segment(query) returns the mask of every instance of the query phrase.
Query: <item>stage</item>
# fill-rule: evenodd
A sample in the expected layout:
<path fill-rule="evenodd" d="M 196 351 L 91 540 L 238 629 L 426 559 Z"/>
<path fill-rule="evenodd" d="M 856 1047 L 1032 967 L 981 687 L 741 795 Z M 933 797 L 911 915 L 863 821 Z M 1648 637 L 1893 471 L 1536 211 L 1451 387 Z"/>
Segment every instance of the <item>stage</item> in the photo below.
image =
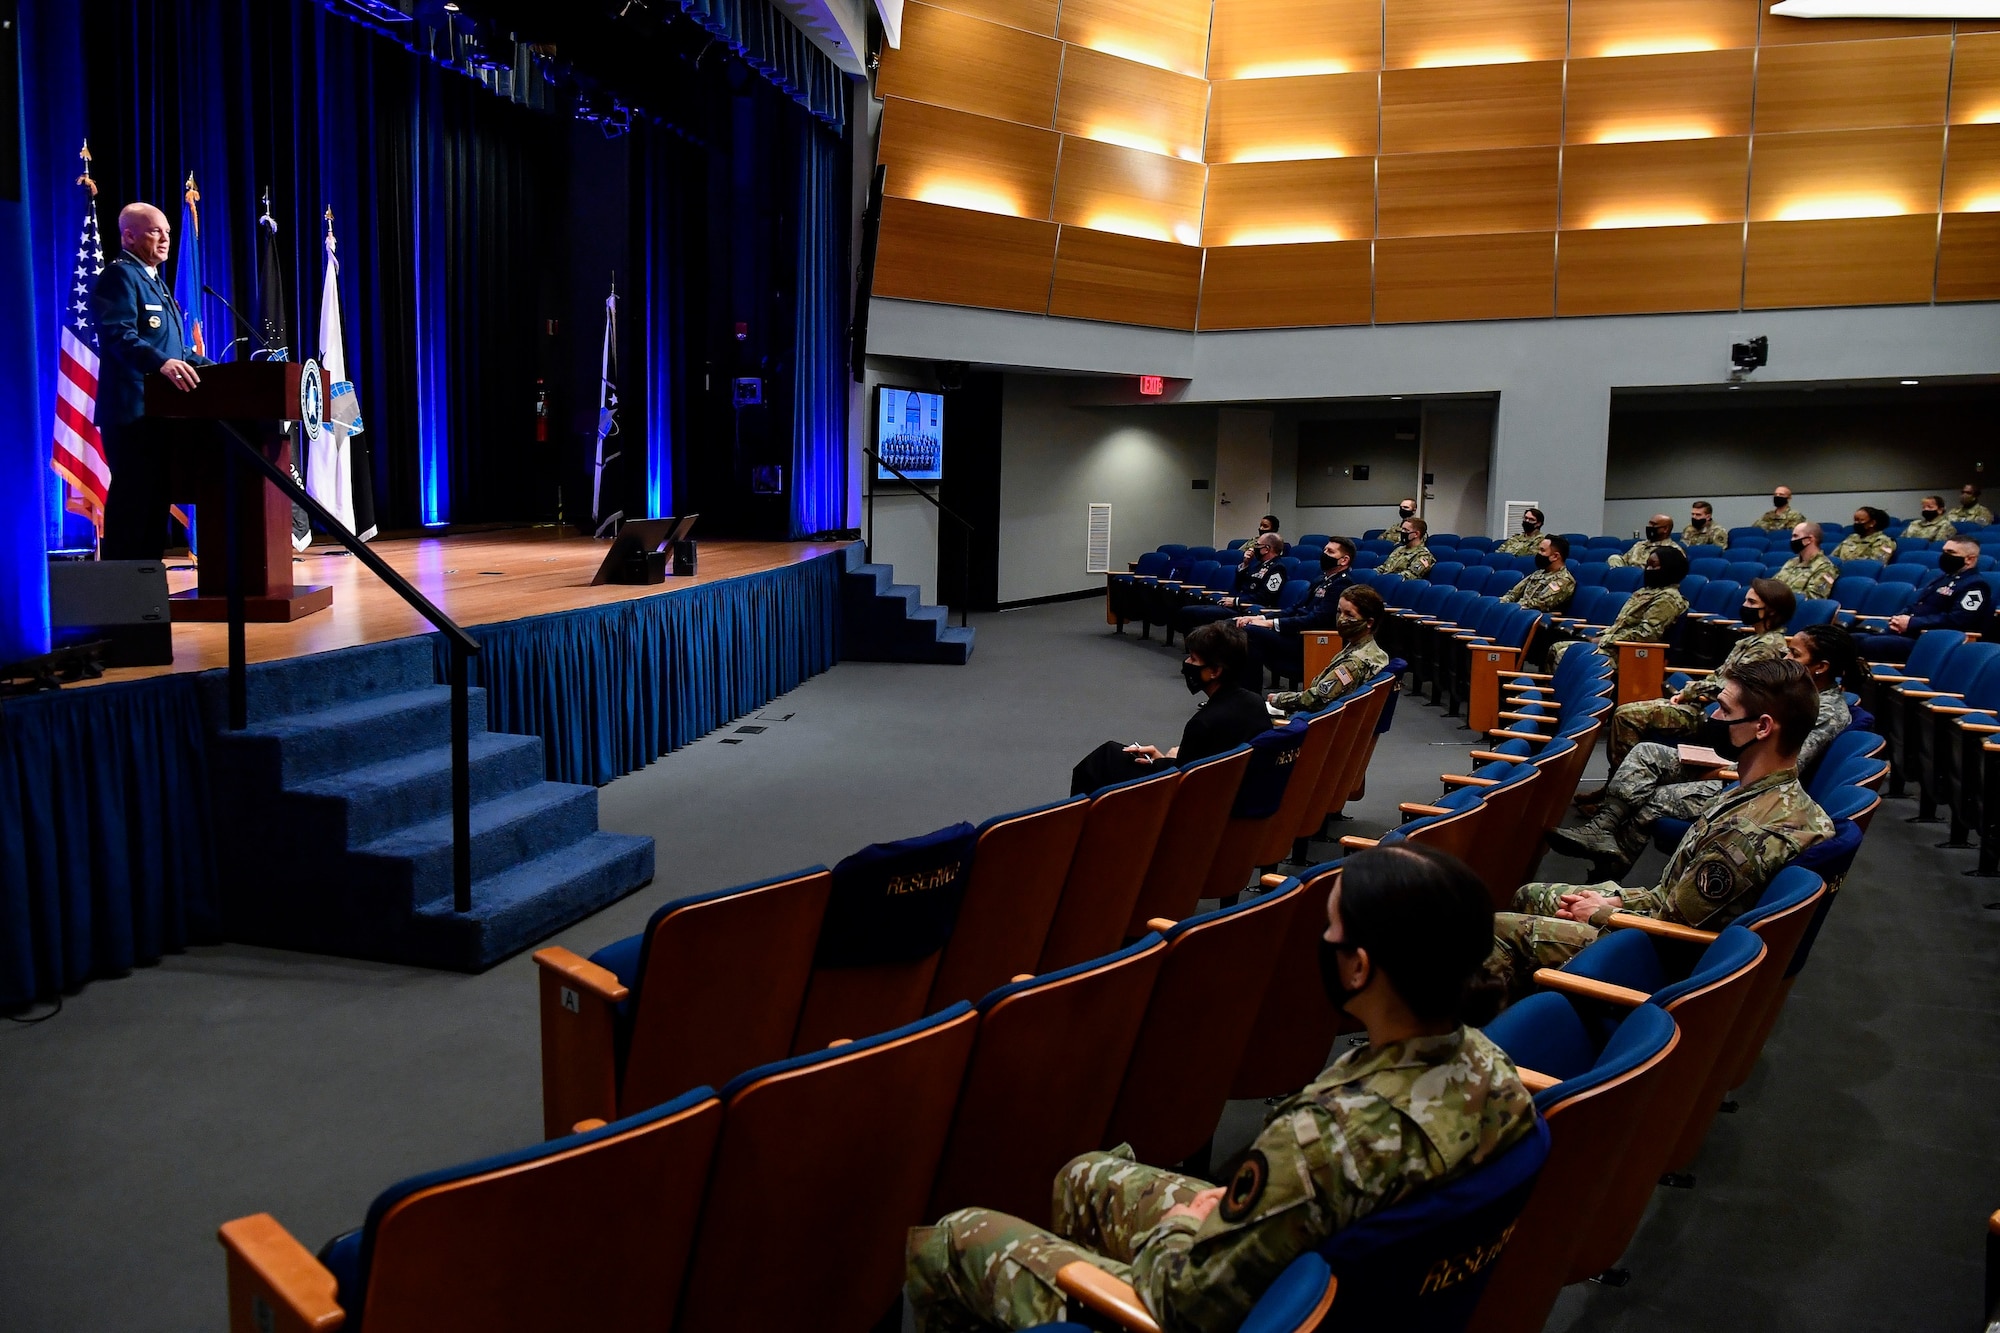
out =
<path fill-rule="evenodd" d="M 487 532 L 373 542 L 371 547 L 453 619 L 466 628 L 662 595 L 794 565 L 838 549 L 846 543 L 702 541 L 697 575 L 650 586 L 589 584 L 610 543 L 550 528 L 517 528 Z M 428 633 L 432 627 L 361 563 L 336 547 L 316 548 L 294 559 L 294 580 L 299 586 L 326 585 L 334 589 L 333 607 L 288 624 L 250 624 L 245 628 L 249 663 L 264 663 Z M 95 685 L 227 666 L 227 624 L 178 622 L 173 625 L 173 665 L 109 669 Z M 196 576 L 186 557 L 168 560 L 170 591 L 193 588 Z"/>

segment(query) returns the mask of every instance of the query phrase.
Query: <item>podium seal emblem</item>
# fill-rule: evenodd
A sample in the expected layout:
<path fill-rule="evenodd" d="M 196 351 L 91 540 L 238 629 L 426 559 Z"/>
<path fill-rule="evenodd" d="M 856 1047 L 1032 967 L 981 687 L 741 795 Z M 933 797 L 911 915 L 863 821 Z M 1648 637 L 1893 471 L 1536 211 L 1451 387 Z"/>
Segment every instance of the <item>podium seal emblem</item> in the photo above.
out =
<path fill-rule="evenodd" d="M 306 439 L 310 442 L 317 442 L 321 434 L 324 399 L 322 373 L 316 360 L 309 358 L 303 362 L 300 386 L 299 419 Z"/>

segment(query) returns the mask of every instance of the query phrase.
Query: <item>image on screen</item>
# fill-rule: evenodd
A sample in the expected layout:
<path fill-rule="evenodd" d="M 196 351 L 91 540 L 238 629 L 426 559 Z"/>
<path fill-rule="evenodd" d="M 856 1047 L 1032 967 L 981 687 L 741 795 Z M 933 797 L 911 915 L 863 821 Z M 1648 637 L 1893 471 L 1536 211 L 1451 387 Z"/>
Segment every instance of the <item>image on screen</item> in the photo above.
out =
<path fill-rule="evenodd" d="M 942 476 L 942 396 L 938 394 L 885 386 L 878 389 L 876 432 L 876 450 L 885 466 L 877 466 L 877 480 L 895 480 L 895 474 L 887 470 L 890 465 L 912 480 L 940 480 Z"/>

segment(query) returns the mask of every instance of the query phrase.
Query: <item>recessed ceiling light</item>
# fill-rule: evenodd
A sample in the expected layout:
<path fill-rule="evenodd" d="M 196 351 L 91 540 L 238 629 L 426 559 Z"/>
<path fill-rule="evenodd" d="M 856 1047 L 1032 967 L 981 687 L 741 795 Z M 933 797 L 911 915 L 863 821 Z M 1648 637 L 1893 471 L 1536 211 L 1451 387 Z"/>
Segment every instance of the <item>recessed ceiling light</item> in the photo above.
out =
<path fill-rule="evenodd" d="M 1919 381 L 1915 379 L 1904 379 L 1899 382 L 1904 386 L 1915 386 L 1919 384 Z"/>

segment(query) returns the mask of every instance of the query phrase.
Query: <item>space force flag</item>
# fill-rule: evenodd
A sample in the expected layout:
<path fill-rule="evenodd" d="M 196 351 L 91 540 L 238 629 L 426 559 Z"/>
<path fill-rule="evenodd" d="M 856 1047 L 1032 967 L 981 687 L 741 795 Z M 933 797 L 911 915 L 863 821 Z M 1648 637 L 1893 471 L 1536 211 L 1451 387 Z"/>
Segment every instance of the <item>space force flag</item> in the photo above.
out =
<path fill-rule="evenodd" d="M 356 393 L 345 369 L 339 302 L 337 247 L 330 208 L 325 215 L 327 226 L 324 244 L 326 258 L 319 326 L 320 367 L 328 385 L 327 402 L 320 439 L 309 446 L 307 485 L 309 492 L 332 512 L 350 532 L 355 531 L 354 466 L 349 440 L 363 429 Z"/>

